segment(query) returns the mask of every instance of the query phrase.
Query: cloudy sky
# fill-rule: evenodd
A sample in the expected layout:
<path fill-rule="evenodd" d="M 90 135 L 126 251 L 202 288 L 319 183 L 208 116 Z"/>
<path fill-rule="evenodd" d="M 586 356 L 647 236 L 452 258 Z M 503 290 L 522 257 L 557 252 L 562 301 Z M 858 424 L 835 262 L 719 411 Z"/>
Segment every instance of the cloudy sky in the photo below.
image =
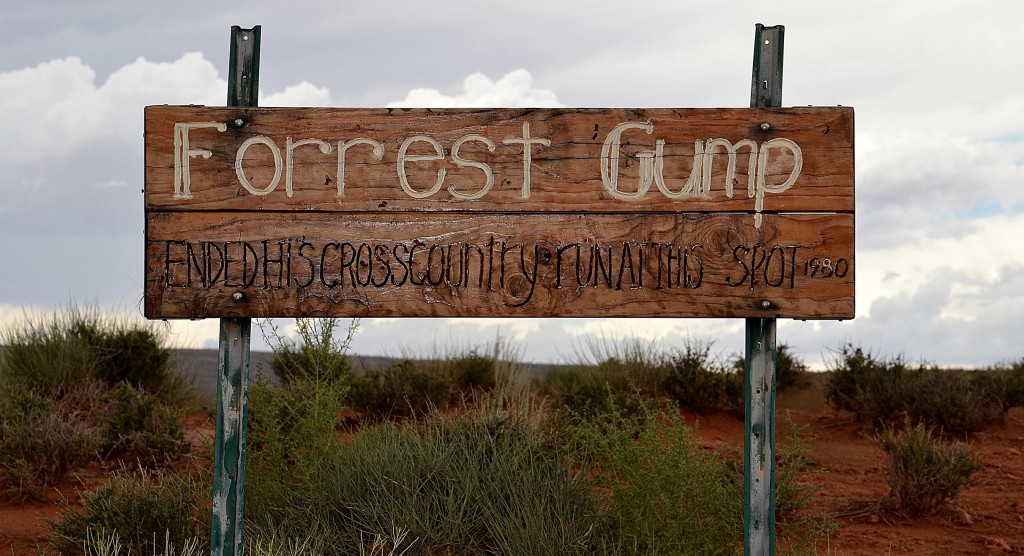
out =
<path fill-rule="evenodd" d="M 686 2 L 653 0 L 637 4 L 588 0 L 495 2 L 461 0 L 438 2 L 251 1 L 246 3 L 35 0 L 4 6 L 0 31 L 0 324 L 75 303 L 140 315 L 143 277 L 142 142 L 143 107 L 152 103 L 224 105 L 230 27 L 262 25 L 261 106 L 382 106 L 398 102 L 434 106 L 747 107 L 755 23 L 786 25 L 783 105 L 853 106 L 856 110 L 857 248 L 857 318 L 848 322 L 779 322 L 779 338 L 814 365 L 847 341 L 880 353 L 950 365 L 982 365 L 1024 358 L 1024 252 L 1014 239 L 1024 237 L 1024 71 L 1017 56 L 1024 4 L 1011 1 L 852 2 L 788 1 Z M 721 352 L 742 352 L 743 320 L 449 320 L 365 320 L 353 348 L 360 353 L 425 353 L 506 338 L 520 345 L 524 359 L 553 362 L 572 355 L 593 339 L 632 335 L 677 346 L 688 339 L 712 340 Z M 216 346 L 217 320 L 172 323 L 175 343 L 182 346 Z"/>

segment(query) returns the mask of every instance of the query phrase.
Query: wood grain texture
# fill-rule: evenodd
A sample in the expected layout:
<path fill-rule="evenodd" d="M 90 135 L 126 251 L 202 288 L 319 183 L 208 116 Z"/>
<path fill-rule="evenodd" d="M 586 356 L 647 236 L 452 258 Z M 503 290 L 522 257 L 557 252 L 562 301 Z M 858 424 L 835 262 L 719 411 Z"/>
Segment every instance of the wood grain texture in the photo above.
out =
<path fill-rule="evenodd" d="M 747 139 L 759 147 L 774 139 L 788 139 L 800 147 L 803 164 L 795 183 L 785 191 L 770 192 L 792 174 L 795 158 L 782 148 L 768 149 L 764 173 L 763 212 L 854 212 L 853 110 L 849 108 L 717 109 L 448 109 L 225 108 L 150 106 L 145 113 L 145 204 L 148 211 L 224 211 L 463 212 L 718 212 L 755 211 L 756 194 L 750 194 L 750 147 L 737 148 L 735 175 L 727 180 L 728 157 L 721 146 L 709 148 L 709 140 L 724 139 L 734 144 Z M 665 190 L 674 195 L 684 189 L 697 159 L 702 174 L 709 174 L 708 190 L 671 198 L 648 179 L 648 191 L 638 195 L 644 166 L 652 169 L 659 139 L 665 142 L 659 158 Z M 189 122 L 223 123 L 223 131 L 208 127 L 188 130 L 189 156 L 179 156 L 179 167 L 188 166 L 191 198 L 175 197 L 175 125 Z M 620 198 L 611 193 L 602 174 L 602 150 L 617 125 L 650 123 L 651 132 L 635 128 L 622 130 L 614 167 Z M 236 169 L 236 156 L 246 141 L 258 140 L 242 150 L 241 173 L 254 190 L 269 192 L 256 196 L 244 187 Z M 344 145 L 358 138 L 380 142 L 382 153 L 378 160 L 370 143 Z M 416 135 L 422 138 L 408 144 L 404 165 L 398 159 L 402 144 Z M 405 171 L 408 188 L 424 198 L 416 198 L 401 187 L 400 167 Z M 483 164 L 492 172 L 493 184 L 484 194 L 487 179 Z M 523 197 L 525 169 L 529 168 L 528 197 Z M 699 149 L 709 149 L 714 156 L 695 156 Z M 415 160 L 433 155 L 440 148 L 439 160 Z M 524 124 L 528 124 L 531 143 L 527 149 Z M 293 146 L 307 138 L 323 142 Z M 344 158 L 344 171 L 339 173 L 339 158 Z M 430 195 L 443 170 L 440 186 Z M 275 164 L 273 148 L 281 159 Z"/>
<path fill-rule="evenodd" d="M 727 317 L 852 318 L 854 314 L 854 215 L 765 215 L 760 230 L 751 226 L 751 214 L 500 214 L 225 212 L 151 212 L 147 220 L 145 312 L 151 318 L 331 316 L 650 317 Z"/>

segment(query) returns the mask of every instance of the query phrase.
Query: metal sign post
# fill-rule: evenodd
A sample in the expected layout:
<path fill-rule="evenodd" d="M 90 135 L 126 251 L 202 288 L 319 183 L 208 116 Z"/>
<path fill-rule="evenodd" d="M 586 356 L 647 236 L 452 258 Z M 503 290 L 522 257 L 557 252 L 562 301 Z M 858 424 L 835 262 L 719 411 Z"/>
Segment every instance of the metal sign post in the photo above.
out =
<path fill-rule="evenodd" d="M 211 536 L 211 555 L 216 556 L 242 556 L 244 489 L 246 454 L 246 413 L 248 376 L 250 360 L 251 319 L 244 317 L 220 319 L 217 420 L 215 430 L 213 492 L 213 514 Z M 260 27 L 244 30 L 235 25 L 231 30 L 230 61 L 227 106 L 257 106 Z M 236 292 L 232 295 L 240 300 L 244 294 Z"/>
<path fill-rule="evenodd" d="M 746 318 L 745 366 L 744 523 L 744 553 L 749 556 L 769 556 L 775 554 L 775 503 L 776 481 L 775 457 L 776 403 L 776 332 L 777 322 L 775 318 Z M 754 108 L 781 107 L 784 26 L 766 27 L 760 24 L 756 26 L 750 106 Z M 771 301 L 762 302 L 770 307 Z"/>

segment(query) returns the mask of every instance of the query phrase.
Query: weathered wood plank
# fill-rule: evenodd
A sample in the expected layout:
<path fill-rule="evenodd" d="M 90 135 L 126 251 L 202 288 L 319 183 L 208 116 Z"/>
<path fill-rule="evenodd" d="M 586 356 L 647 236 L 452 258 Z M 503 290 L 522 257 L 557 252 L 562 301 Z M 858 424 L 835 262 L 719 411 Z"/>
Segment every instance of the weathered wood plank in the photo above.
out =
<path fill-rule="evenodd" d="M 853 116 L 852 108 L 721 109 L 451 109 L 224 108 L 152 106 L 145 109 L 146 210 L 403 211 L 586 212 L 796 212 L 803 211 L 850 212 L 854 211 Z M 734 155 L 734 173 L 729 175 L 730 144 Z"/>
<path fill-rule="evenodd" d="M 147 268 L 145 310 L 149 318 L 349 316 L 480 316 L 507 317 L 572 316 L 853 318 L 854 314 L 854 215 L 764 215 L 760 230 L 752 226 L 750 214 L 430 214 L 368 214 L 268 212 L 156 212 L 149 214 L 146 247 Z"/>

